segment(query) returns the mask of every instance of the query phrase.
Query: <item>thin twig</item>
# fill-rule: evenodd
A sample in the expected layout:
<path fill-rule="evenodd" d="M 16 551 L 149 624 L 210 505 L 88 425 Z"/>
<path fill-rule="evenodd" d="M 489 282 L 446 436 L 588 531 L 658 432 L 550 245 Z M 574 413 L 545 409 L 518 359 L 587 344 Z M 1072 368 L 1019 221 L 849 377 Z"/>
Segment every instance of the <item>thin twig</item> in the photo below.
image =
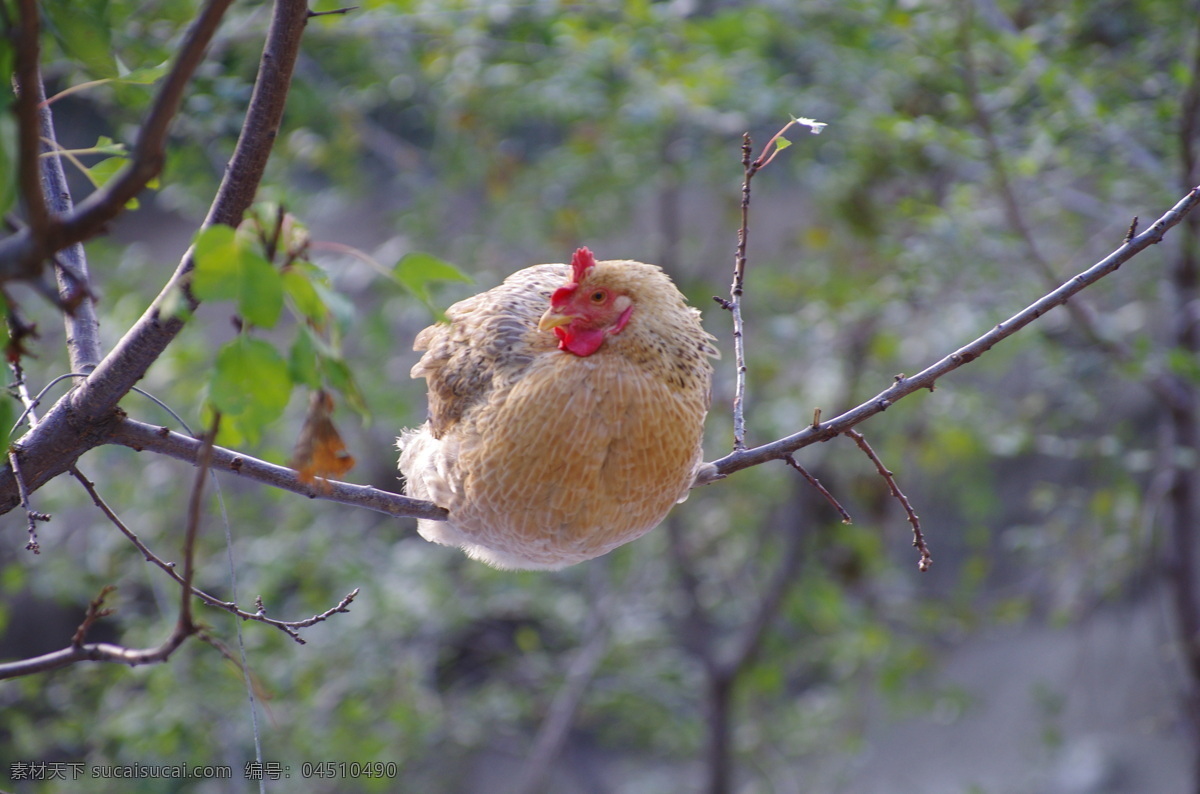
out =
<path fill-rule="evenodd" d="M 932 557 L 929 551 L 921 529 L 919 519 L 906 496 L 902 493 L 897 484 L 893 473 L 884 465 L 879 457 L 860 432 L 851 429 L 844 432 L 850 436 L 873 463 L 881 476 L 885 479 L 893 496 L 902 506 L 913 529 L 913 546 L 918 549 L 920 556 L 918 566 L 920 571 L 924 572 L 928 570 L 932 563 Z"/>
<path fill-rule="evenodd" d="M 714 296 L 714 300 L 732 314 L 735 361 L 735 389 L 733 405 L 734 452 L 746 449 L 745 434 L 745 401 L 747 368 L 745 359 L 744 326 L 742 308 L 749 227 L 749 213 L 751 193 L 751 181 L 757 172 L 770 163 L 784 146 L 778 143 L 790 128 L 797 125 L 807 125 L 814 134 L 818 134 L 826 124 L 808 119 L 793 118 L 770 139 L 757 159 L 751 160 L 752 145 L 749 133 L 744 133 L 741 146 L 744 179 L 742 184 L 740 209 L 741 219 L 735 252 L 734 271 L 729 300 Z"/>
<path fill-rule="evenodd" d="M 843 524 L 853 524 L 851 516 L 827 488 L 814 476 L 810 473 L 789 454 L 782 458 L 785 463 L 798 471 L 831 505 L 840 515 Z"/>
<path fill-rule="evenodd" d="M 1127 243 L 1131 241 L 1137 232 L 1139 220 L 1138 216 L 1135 215 L 1132 220 L 1129 226 L 1126 234 L 1123 239 L 1123 242 Z"/>
<path fill-rule="evenodd" d="M 279 629 L 301 645 L 306 643 L 295 630 L 309 627 L 325 620 L 337 613 L 349 612 L 348 607 L 360 592 L 357 588 L 347 595 L 334 607 L 324 612 L 302 620 L 286 621 L 268 617 L 262 609 L 251 612 L 240 609 L 234 602 L 221 599 L 193 585 L 192 593 L 206 605 L 226 611 L 244 620 L 256 621 Z M 161 569 L 177 583 L 182 585 L 184 581 L 175 563 L 164 560 L 152 551 L 133 530 L 128 527 L 99 494 L 94 485 L 77 467 L 72 467 L 70 474 L 78 480 L 104 515 L 130 542 L 142 554 L 144 559 Z"/>
<path fill-rule="evenodd" d="M 83 620 L 78 627 L 71 641 L 72 646 L 81 647 L 84 643 L 86 636 L 92 625 L 100 619 L 114 613 L 113 609 L 104 607 L 105 598 L 116 589 L 114 585 L 104 585 L 97 596 L 89 604 Z"/>
<path fill-rule="evenodd" d="M 193 587 L 195 544 L 200 521 L 202 489 L 208 473 L 202 461 L 189 503 L 188 517 L 183 550 L 184 564 L 183 574 L 179 578 L 181 585 L 181 601 L 179 615 L 170 636 L 157 647 L 148 649 L 133 649 L 108 643 L 83 643 L 85 631 L 99 616 L 103 596 L 90 604 L 83 623 L 76 632 L 69 647 L 41 656 L 0 665 L 0 680 L 34 674 L 60 668 L 82 661 L 97 661 L 121 663 L 133 666 L 164 662 L 191 636 L 199 631 L 192 618 L 191 603 Z M 207 446 L 211 447 L 211 439 L 216 433 L 216 419 L 208 435 Z M 95 495 L 94 488 L 79 474 L 78 479 Z M 112 512 L 105 505 L 106 516 Z M 96 496 L 97 504 L 103 502 Z"/>
<path fill-rule="evenodd" d="M 214 440 L 218 431 L 221 417 L 220 412 L 214 412 L 210 427 L 201 440 L 201 446 L 198 454 L 197 467 L 188 503 L 187 521 L 184 542 L 184 571 L 182 577 L 181 604 L 179 620 L 180 631 L 190 634 L 194 631 L 191 608 L 194 571 L 195 546 L 203 513 L 203 495 L 204 487 L 207 482 L 212 459 Z"/>
<path fill-rule="evenodd" d="M 751 140 L 749 134 L 745 132 L 742 143 L 742 162 L 744 170 L 741 204 L 741 222 L 735 254 L 734 275 L 730 291 L 731 297 L 727 304 L 722 304 L 732 313 L 735 360 L 735 390 L 733 403 L 734 451 L 740 451 L 746 448 L 744 408 L 747 369 L 745 360 L 742 303 L 748 234 L 748 223 L 752 178 L 758 169 L 751 162 Z"/>
<path fill-rule="evenodd" d="M 1148 247 L 1161 241 L 1167 231 L 1176 225 L 1200 203 L 1200 186 L 1196 186 L 1148 228 L 1085 271 L 1077 275 L 976 339 L 926 368 L 914 376 L 897 381 L 871 399 L 844 413 L 815 427 L 809 426 L 796 433 L 761 446 L 733 452 L 700 468 L 695 485 L 705 485 L 731 473 L 777 459 L 811 444 L 829 440 L 891 406 L 894 402 L 920 390 L 932 389 L 939 378 L 975 360 L 993 347 L 1099 280 L 1117 271 L 1120 266 Z"/>
<path fill-rule="evenodd" d="M 358 10 L 359 6 L 350 6 L 331 10 L 315 12 L 310 10 L 308 15 L 310 19 L 318 17 L 336 15 L 344 15 L 356 10 Z"/>
<path fill-rule="evenodd" d="M 19 449 L 15 444 L 8 448 L 8 456 L 20 497 L 20 502 L 26 513 L 28 542 L 25 548 L 35 554 L 40 554 L 40 545 L 37 534 L 37 521 L 51 521 L 51 515 L 33 510 L 28 489 L 25 484 L 18 460 Z M 26 407 L 22 417 L 28 415 L 31 427 L 36 426 L 38 420 L 35 412 L 36 402 L 30 398 L 22 365 L 19 357 L 10 360 L 9 365 L 14 374 L 13 389 L 21 403 Z M 15 314 L 10 313 L 7 319 L 11 335 L 17 336 L 16 328 L 23 327 Z"/>

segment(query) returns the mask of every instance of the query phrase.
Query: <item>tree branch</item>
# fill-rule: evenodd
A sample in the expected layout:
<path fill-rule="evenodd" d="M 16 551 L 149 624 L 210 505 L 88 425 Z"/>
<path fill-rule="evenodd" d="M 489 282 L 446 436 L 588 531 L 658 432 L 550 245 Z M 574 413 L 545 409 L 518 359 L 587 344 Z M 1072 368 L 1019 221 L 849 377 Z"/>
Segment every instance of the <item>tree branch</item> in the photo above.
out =
<path fill-rule="evenodd" d="M 395 517 L 413 517 L 434 520 L 445 520 L 447 511 L 427 501 L 412 498 L 366 486 L 328 480 L 306 483 L 300 480 L 295 470 L 270 463 L 220 447 L 213 447 L 211 464 L 214 470 L 229 472 L 259 483 L 306 496 L 369 509 Z M 124 419 L 116 424 L 108 441 L 142 451 L 151 451 L 196 464 L 199 460 L 202 442 L 191 437 L 129 419 Z"/>
<path fill-rule="evenodd" d="M 910 378 L 898 378 L 893 385 L 866 402 L 832 419 L 773 442 L 750 449 L 737 450 L 701 468 L 695 485 L 704 485 L 737 471 L 777 459 L 809 445 L 832 438 L 891 406 L 894 402 L 921 389 L 933 389 L 939 378 L 976 359 L 1001 341 L 1011 336 L 1057 306 L 1064 304 L 1077 293 L 1117 270 L 1124 263 L 1148 247 L 1161 241 L 1167 231 L 1179 223 L 1200 201 L 1200 186 L 1194 188 L 1153 224 L 1087 270 L 1077 275 L 993 329 Z"/>
<path fill-rule="evenodd" d="M 38 173 L 38 116 L 37 105 L 39 93 L 36 88 L 40 83 L 38 72 L 39 54 L 39 15 L 36 0 L 21 0 L 18 5 L 18 24 L 10 34 L 15 36 L 15 79 L 17 91 L 13 109 L 17 120 L 18 136 L 18 183 L 27 215 L 28 226 L 23 230 L 27 234 L 40 237 L 46 233 L 49 219 Z M 37 273 L 40 262 L 30 262 L 23 265 L 19 277 L 27 278 Z"/>
<path fill-rule="evenodd" d="M 79 372 L 89 371 L 100 361 L 102 354 L 94 298 L 91 292 L 86 256 L 82 244 L 77 242 L 63 248 L 55 258 L 60 301 L 65 308 L 64 317 L 67 350 L 72 371 Z M 46 101 L 43 81 L 38 74 L 36 85 L 38 103 L 41 150 L 46 156 L 39 157 L 46 203 L 53 216 L 64 217 L 73 212 L 73 203 L 59 153 L 52 111 Z"/>
<path fill-rule="evenodd" d="M 178 57 L 159 91 L 154 104 L 142 127 L 129 164 L 110 182 L 90 195 L 68 214 L 61 217 L 49 217 L 40 229 L 32 214 L 30 225 L 0 242 L 0 281 L 16 278 L 27 278 L 37 273 L 43 260 L 65 247 L 96 235 L 161 171 L 168 127 L 181 105 L 186 84 L 201 61 L 222 17 L 233 0 L 209 0 L 184 37 Z M 33 42 L 25 41 L 30 32 L 23 5 L 20 53 L 32 48 L 36 59 L 36 26 L 33 30 Z M 21 169 L 32 169 L 36 180 L 37 144 L 35 137 L 30 152 L 21 151 Z M 37 60 L 28 76 L 22 79 L 23 93 L 34 103 Z M 32 0 L 23 0 L 32 9 L 36 20 L 36 7 Z M 36 133 L 37 114 L 35 110 L 30 117 Z"/>

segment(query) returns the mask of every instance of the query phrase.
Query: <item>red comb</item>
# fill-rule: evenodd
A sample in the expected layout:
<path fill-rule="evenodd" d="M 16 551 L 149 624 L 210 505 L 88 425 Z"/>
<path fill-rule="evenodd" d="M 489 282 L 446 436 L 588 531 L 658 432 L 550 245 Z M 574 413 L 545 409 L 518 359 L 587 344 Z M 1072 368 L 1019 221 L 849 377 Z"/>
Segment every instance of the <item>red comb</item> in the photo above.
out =
<path fill-rule="evenodd" d="M 586 247 L 580 247 L 574 254 L 571 264 L 573 269 L 573 282 L 577 284 L 581 282 L 586 272 L 595 265 L 595 260 L 590 250 Z"/>

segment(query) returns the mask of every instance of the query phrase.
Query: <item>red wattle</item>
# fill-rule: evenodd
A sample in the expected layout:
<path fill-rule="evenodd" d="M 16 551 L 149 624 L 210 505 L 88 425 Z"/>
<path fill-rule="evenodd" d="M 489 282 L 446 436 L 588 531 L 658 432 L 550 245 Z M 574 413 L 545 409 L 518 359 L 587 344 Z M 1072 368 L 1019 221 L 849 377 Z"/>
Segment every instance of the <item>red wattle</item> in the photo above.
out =
<path fill-rule="evenodd" d="M 598 350 L 604 341 L 605 335 L 604 331 L 600 329 L 571 330 L 567 327 L 555 327 L 553 330 L 560 340 L 559 349 L 569 352 L 581 357 L 585 357 L 594 353 Z"/>

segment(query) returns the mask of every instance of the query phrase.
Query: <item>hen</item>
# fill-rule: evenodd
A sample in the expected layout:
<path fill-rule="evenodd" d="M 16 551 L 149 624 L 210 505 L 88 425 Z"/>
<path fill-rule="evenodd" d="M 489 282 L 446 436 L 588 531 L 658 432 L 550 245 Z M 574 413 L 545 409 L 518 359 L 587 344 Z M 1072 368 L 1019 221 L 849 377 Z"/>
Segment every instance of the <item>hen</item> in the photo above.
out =
<path fill-rule="evenodd" d="M 449 307 L 448 323 L 427 327 L 417 336 L 413 349 L 426 351 L 410 374 L 428 381 L 429 419 L 422 427 L 401 434 L 399 467 L 407 480 L 408 494 L 448 508 L 448 521 L 420 521 L 419 534 L 432 542 L 461 547 L 469 556 L 504 569 L 556 569 L 596 557 L 651 530 L 688 492 L 700 461 L 703 424 L 710 399 L 714 339 L 701 327 L 699 316 L 659 267 L 629 260 L 595 261 L 588 248 L 579 248 L 570 264 L 537 265 L 513 273 L 500 286 Z"/>

